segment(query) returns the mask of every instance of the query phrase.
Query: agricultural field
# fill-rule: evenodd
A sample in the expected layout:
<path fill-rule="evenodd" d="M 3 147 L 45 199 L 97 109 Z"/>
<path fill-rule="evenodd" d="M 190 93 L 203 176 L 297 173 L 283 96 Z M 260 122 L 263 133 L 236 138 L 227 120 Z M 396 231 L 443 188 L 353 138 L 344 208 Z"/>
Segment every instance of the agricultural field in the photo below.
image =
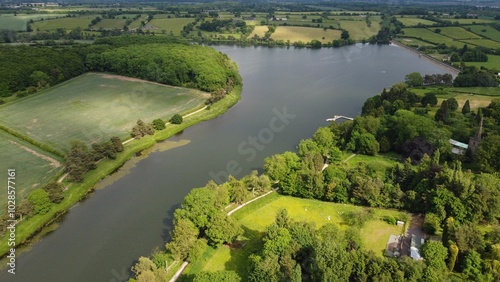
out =
<path fill-rule="evenodd" d="M 396 40 L 399 41 L 399 42 L 408 46 L 417 46 L 430 47 L 434 47 L 435 45 L 418 39 L 412 38 L 404 38 Z"/>
<path fill-rule="evenodd" d="M 17 197 L 19 202 L 30 193 L 29 192 L 46 184 L 62 169 L 62 160 L 58 157 L 39 149 L 30 144 L 12 136 L 0 130 L 0 156 L 0 169 L 5 176 L 0 180 L 6 184 L 7 180 L 6 178 L 8 169 L 15 169 L 17 174 L 15 184 Z M 1 189 L 0 194 L 0 200 L 1 214 L 5 211 L 4 206 L 7 202 L 7 189 Z"/>
<path fill-rule="evenodd" d="M 88 144 L 107 140 L 114 135 L 125 139 L 139 118 L 148 123 L 157 118 L 168 119 L 175 113 L 183 113 L 202 106 L 208 97 L 207 93 L 191 89 L 173 87 L 132 78 L 96 73 L 88 73 L 42 91 L 32 96 L 20 99 L 0 107 L 0 123 L 10 128 L 59 150 L 69 149 L 69 140 L 81 140 Z"/>
<path fill-rule="evenodd" d="M 457 100 L 459 107 L 457 108 L 461 109 L 467 100 L 469 100 L 471 109 L 475 110 L 480 107 L 485 107 L 489 105 L 493 99 L 497 99 L 500 98 L 500 87 L 449 87 L 447 88 L 442 88 L 444 91 L 436 95 L 438 99 L 438 103 L 435 107 L 436 110 L 443 100 L 453 97 Z M 426 95 L 424 93 L 435 92 L 440 92 L 438 89 L 442 87 L 427 87 L 423 89 L 421 88 L 414 88 L 410 90 L 420 96 Z"/>
<path fill-rule="evenodd" d="M 249 36 L 248 38 L 252 38 L 256 35 L 262 38 L 263 37 L 264 37 L 266 32 L 269 30 L 268 26 L 255 26 L 253 31 L 252 32 Z"/>
<path fill-rule="evenodd" d="M 427 25 L 427 26 L 435 24 L 436 22 L 424 19 L 421 19 L 416 17 L 412 17 L 404 16 L 405 17 L 400 16 L 396 16 L 398 21 L 399 21 L 406 27 L 411 27 L 416 26 L 419 24 Z"/>
<path fill-rule="evenodd" d="M 500 42 L 500 31 L 497 30 L 492 27 L 483 25 L 471 25 L 473 26 L 468 26 L 466 27 L 475 33 L 487 38 Z"/>
<path fill-rule="evenodd" d="M 328 223 L 336 224 L 341 230 L 347 227 L 343 219 L 344 214 L 361 210 L 365 207 L 324 202 L 316 200 L 298 198 L 280 195 L 276 193 L 272 194 L 245 207 L 233 215 L 241 224 L 245 232 L 238 240 L 243 242 L 244 247 L 239 249 L 232 249 L 226 246 L 222 246 L 215 250 L 209 250 L 210 256 L 204 256 L 194 264 L 186 269 L 186 274 L 197 271 L 235 270 L 242 277 L 247 277 L 247 259 L 252 252 L 259 247 L 259 239 L 267 226 L 274 222 L 277 211 L 281 208 L 286 208 L 291 219 L 297 221 L 313 222 L 319 228 Z M 375 209 L 375 218 L 367 222 L 361 230 L 364 249 L 373 251 L 381 257 L 390 234 L 402 234 L 402 228 L 379 220 L 385 216 L 392 216 L 396 218 L 405 218 L 402 212 L 380 209 Z"/>
<path fill-rule="evenodd" d="M 469 44 L 480 46 L 488 48 L 500 48 L 500 42 L 493 41 L 493 40 L 486 39 L 482 38 L 484 39 L 468 40 L 460 40 L 463 42 Z"/>
<path fill-rule="evenodd" d="M 318 28 L 300 27 L 278 26 L 275 31 L 271 36 L 272 39 L 277 40 L 283 40 L 285 41 L 290 40 L 290 42 L 296 42 L 300 41 L 305 42 L 309 42 L 313 40 L 318 40 L 324 43 L 331 42 L 336 39 L 340 39 L 341 31 L 337 30 L 325 30 Z"/>
<path fill-rule="evenodd" d="M 490 23 L 495 21 L 492 19 L 460 19 L 448 18 L 450 19 L 446 19 L 453 22 L 457 22 L 460 24 L 475 24 Z"/>
<path fill-rule="evenodd" d="M 365 21 L 341 21 L 340 23 L 340 27 L 348 31 L 350 36 L 353 40 L 358 40 L 367 39 L 371 37 L 372 36 L 377 34 L 380 28 L 380 25 L 378 21 L 373 20 L 371 21 L 371 25 L 372 26 L 368 27 Z"/>
<path fill-rule="evenodd" d="M 91 23 L 91 21 L 97 17 L 97 15 L 87 15 L 74 18 L 64 18 L 47 20 L 35 22 L 32 26 L 32 30 L 38 30 L 42 31 L 55 30 L 58 28 L 63 28 L 67 30 L 72 30 L 77 28 L 81 28 L 83 29 L 88 28 Z"/>
<path fill-rule="evenodd" d="M 482 66 L 486 68 L 492 69 L 496 69 L 500 71 L 500 56 L 498 55 L 488 55 L 488 61 L 486 62 L 466 62 L 465 64 L 469 66 L 475 66 L 478 68 L 480 68 Z"/>
<path fill-rule="evenodd" d="M 129 24 L 128 27 L 130 29 L 137 28 L 135 29 L 140 28 L 142 27 L 142 21 L 148 20 L 147 19 L 147 15 L 143 14 L 145 15 L 140 15 L 142 16 L 138 19 Z"/>
<path fill-rule="evenodd" d="M 0 29 L 4 29 L 20 31 L 25 31 L 27 27 L 27 22 L 31 20 L 38 21 L 36 20 L 62 17 L 66 16 L 62 14 L 19 14 L 15 16 L 12 14 L 0 14 Z"/>
<path fill-rule="evenodd" d="M 463 39 L 477 39 L 481 38 L 481 37 L 473 33 L 468 31 L 461 27 L 441 27 L 438 29 L 441 29 L 441 34 L 458 40 Z"/>
<path fill-rule="evenodd" d="M 92 29 L 101 29 L 101 28 L 105 30 L 114 29 L 123 29 L 124 25 L 125 25 L 126 21 L 125 19 L 102 19 L 101 21 L 96 24 L 92 26 Z"/>
<path fill-rule="evenodd" d="M 422 28 L 403 28 L 404 36 L 411 37 L 412 37 L 426 41 L 436 44 L 444 43 L 445 44 L 449 46 L 454 46 L 458 48 L 459 48 L 463 47 L 464 43 L 457 41 L 454 40 L 448 37 L 435 33 L 435 32 L 428 29 Z"/>
<path fill-rule="evenodd" d="M 166 34 L 171 32 L 175 35 L 180 35 L 181 31 L 182 31 L 184 26 L 192 22 L 194 22 L 194 18 L 161 18 L 159 19 L 153 18 L 148 24 L 161 31 L 165 30 Z"/>

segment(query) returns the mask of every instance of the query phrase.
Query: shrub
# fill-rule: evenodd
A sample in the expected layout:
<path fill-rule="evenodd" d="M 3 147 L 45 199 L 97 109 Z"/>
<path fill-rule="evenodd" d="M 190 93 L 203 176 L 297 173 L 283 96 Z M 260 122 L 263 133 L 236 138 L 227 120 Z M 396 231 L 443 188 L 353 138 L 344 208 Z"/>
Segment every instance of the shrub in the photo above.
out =
<path fill-rule="evenodd" d="M 174 124 L 181 124 L 183 121 L 183 119 L 181 115 L 177 114 L 175 114 L 175 116 L 174 114 L 170 120 L 171 123 Z"/>
<path fill-rule="evenodd" d="M 165 129 L 165 124 L 163 120 L 161 119 L 155 119 L 154 121 L 153 119 L 152 125 L 155 130 L 161 130 Z"/>

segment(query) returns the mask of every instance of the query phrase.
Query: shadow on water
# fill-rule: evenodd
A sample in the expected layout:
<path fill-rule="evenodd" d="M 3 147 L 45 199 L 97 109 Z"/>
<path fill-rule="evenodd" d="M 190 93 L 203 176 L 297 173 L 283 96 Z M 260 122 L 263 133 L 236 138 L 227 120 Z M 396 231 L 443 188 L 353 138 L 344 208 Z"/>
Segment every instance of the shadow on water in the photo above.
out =
<path fill-rule="evenodd" d="M 176 204 L 169 209 L 167 214 L 165 218 L 164 218 L 162 222 L 164 226 L 162 230 L 161 236 L 165 242 L 170 241 L 171 238 L 169 233 L 173 231 L 173 224 L 174 214 L 175 210 L 181 207 L 181 204 Z"/>

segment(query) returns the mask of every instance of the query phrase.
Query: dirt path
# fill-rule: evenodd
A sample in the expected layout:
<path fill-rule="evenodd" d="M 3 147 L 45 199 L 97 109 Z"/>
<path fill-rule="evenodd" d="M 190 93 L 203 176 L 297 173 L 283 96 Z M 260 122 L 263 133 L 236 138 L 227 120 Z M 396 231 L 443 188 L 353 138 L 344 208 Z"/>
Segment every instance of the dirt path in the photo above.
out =
<path fill-rule="evenodd" d="M 49 162 L 52 167 L 57 168 L 61 166 L 61 163 L 54 159 L 50 157 L 39 153 L 27 147 L 15 142 L 15 141 L 10 140 L 11 143 L 32 154 L 35 156 L 36 156 Z"/>

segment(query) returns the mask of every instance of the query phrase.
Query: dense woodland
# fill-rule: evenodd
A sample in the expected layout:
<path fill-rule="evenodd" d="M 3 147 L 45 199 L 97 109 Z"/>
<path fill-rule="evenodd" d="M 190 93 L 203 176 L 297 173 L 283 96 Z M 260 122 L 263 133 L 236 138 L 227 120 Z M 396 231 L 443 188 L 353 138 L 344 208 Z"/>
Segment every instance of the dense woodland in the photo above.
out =
<path fill-rule="evenodd" d="M 166 245 L 166 251 L 156 252 L 151 259 L 142 257 L 133 269 L 138 281 L 146 281 L 147 277 L 161 281 L 165 275 L 160 259 L 168 256 L 195 262 L 207 244 L 213 246 L 233 242 L 242 232 L 237 222 L 220 211 L 229 202 L 241 203 L 255 193 L 262 193 L 270 189 L 270 181 L 278 183 L 280 193 L 292 196 L 373 207 L 391 208 L 425 214 L 424 230 L 429 235 L 438 235 L 440 239 L 428 241 L 421 250 L 425 262 L 415 262 L 408 258 L 382 258 L 363 250 L 358 230 L 370 216 L 370 211 L 350 215 L 347 221 L 351 227 L 344 231 L 331 223 L 319 229 L 306 222 L 295 222 L 289 219 L 286 210 L 279 211 L 275 223 L 269 226 L 261 238 L 263 247 L 249 258 L 249 281 L 498 281 L 500 277 L 500 182 L 498 160 L 500 156 L 500 100 L 495 100 L 487 107 L 472 111 L 468 102 L 460 110 L 453 98 L 446 99 L 434 116 L 428 114 L 429 105 L 437 105 L 436 93 L 431 90 L 423 96 L 414 94 L 407 84 L 399 83 L 364 102 L 362 115 L 354 120 L 319 128 L 312 138 L 300 141 L 297 152 L 285 152 L 265 159 L 264 175 L 258 176 L 256 171 L 240 180 L 230 177 L 229 181 L 221 185 L 210 182 L 206 187 L 193 190 L 185 199 L 181 208 L 175 212 L 172 240 Z M 380 152 L 394 152 L 399 154 L 401 161 L 387 167 L 376 162 L 360 163 L 352 167 L 341 161 L 345 150 L 368 155 L 376 155 Z M 465 142 L 474 135 L 481 118 L 483 122 L 482 140 L 478 149 L 463 156 L 451 155 L 450 136 Z M 233 271 L 219 271 L 214 273 L 203 272 L 184 278 L 195 281 L 237 281 L 243 278 Z M 407 83 L 423 83 L 424 78 L 411 74 L 407 76 Z M 443 81 L 443 77 L 429 76 L 426 80 Z M 485 224 L 493 225 L 485 233 L 480 226 Z M 322 170 L 325 163 L 330 165 Z"/>

